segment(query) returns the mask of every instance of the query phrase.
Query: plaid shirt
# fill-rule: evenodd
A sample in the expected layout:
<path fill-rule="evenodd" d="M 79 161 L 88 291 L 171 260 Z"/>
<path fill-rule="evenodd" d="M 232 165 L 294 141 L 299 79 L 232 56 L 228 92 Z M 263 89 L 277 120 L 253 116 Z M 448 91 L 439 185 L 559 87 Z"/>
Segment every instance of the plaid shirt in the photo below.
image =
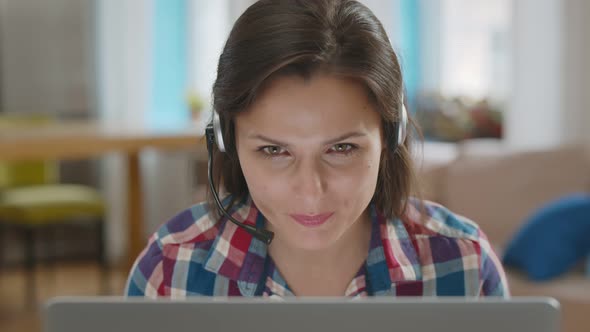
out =
<path fill-rule="evenodd" d="M 509 296 L 505 274 L 485 235 L 475 223 L 434 203 L 426 202 L 427 221 L 421 221 L 416 201 L 411 201 L 403 218 L 385 219 L 371 204 L 370 209 L 372 228 L 370 247 L 365 263 L 348 286 L 345 295 L 350 297 L 381 296 Z M 209 218 L 206 204 L 202 203 L 184 211 L 165 224 L 150 238 L 147 246 L 134 264 L 127 283 L 126 294 L 132 296 L 183 298 L 189 296 L 249 296 L 285 297 L 294 295 L 267 253 L 266 245 L 223 217 L 218 223 Z M 234 217 L 248 224 L 263 227 L 265 219 L 249 199 L 230 211 Z"/>

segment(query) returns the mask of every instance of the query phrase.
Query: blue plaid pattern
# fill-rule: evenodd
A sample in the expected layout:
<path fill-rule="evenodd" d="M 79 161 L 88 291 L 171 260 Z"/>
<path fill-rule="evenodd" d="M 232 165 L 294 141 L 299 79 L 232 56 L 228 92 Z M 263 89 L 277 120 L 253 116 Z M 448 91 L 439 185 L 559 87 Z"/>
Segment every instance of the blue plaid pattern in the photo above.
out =
<path fill-rule="evenodd" d="M 350 283 L 344 295 L 352 297 L 377 296 L 509 296 L 505 274 L 501 264 L 481 229 L 473 222 L 435 203 L 425 202 L 427 218 L 421 218 L 417 200 L 411 200 L 406 213 L 400 218 L 385 219 L 371 204 L 370 215 L 372 226 L 370 249 L 365 263 Z M 218 223 L 211 220 L 204 202 L 182 212 L 160 228 L 149 240 L 148 244 L 136 261 L 127 281 L 126 294 L 132 296 L 183 298 L 190 296 L 260 296 L 281 298 L 294 295 L 267 253 L 266 245 L 223 217 Z M 234 207 L 230 212 L 236 218 L 248 224 L 262 227 L 265 221 L 263 216 L 249 199 Z"/>

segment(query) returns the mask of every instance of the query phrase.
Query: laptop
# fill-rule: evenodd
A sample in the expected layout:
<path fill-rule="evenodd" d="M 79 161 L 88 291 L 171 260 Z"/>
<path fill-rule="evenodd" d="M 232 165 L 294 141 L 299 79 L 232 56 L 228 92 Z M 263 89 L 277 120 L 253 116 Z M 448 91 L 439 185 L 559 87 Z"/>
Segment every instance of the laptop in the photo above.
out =
<path fill-rule="evenodd" d="M 375 298 L 359 299 L 337 298 L 295 298 L 286 300 L 194 297 L 187 300 L 153 300 L 138 298 L 95 297 L 91 298 L 55 298 L 44 307 L 44 332 L 102 332 L 106 331 L 147 332 L 171 331 L 178 332 L 198 331 L 265 332 L 356 332 L 371 331 L 504 332 L 519 332 L 524 331 L 559 332 L 560 318 L 559 302 L 551 298 L 474 299 L 462 298 Z"/>

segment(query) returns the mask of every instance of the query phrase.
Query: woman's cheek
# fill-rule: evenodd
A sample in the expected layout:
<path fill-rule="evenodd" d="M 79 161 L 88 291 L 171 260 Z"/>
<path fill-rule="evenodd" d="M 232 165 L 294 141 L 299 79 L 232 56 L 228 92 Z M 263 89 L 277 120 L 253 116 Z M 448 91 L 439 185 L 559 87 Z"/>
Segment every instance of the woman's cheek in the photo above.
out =
<path fill-rule="evenodd" d="M 271 203 L 277 200 L 281 200 L 284 196 L 288 196 L 289 190 L 284 183 L 286 182 L 276 178 L 268 178 L 264 179 L 261 175 L 256 182 L 254 182 L 252 186 L 249 186 L 250 192 L 260 198 L 265 200 L 267 202 Z"/>

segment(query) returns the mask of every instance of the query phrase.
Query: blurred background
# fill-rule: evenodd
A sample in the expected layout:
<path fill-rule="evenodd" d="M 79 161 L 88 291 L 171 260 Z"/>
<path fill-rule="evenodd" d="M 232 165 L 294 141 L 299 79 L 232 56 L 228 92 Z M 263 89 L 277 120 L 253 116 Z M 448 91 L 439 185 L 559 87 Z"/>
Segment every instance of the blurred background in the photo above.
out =
<path fill-rule="evenodd" d="M 158 225 L 186 207 L 204 199 L 206 155 L 201 136 L 210 114 L 210 97 L 219 55 L 233 22 L 254 0 L 0 0 L 0 331 L 37 331 L 40 327 L 38 306 L 51 297 L 62 295 L 121 295 L 130 263 Z M 564 312 L 564 331 L 588 331 L 590 306 L 590 217 L 588 199 L 590 188 L 590 78 L 589 1 L 581 0 L 364 0 L 384 25 L 403 66 L 408 108 L 422 128 L 425 142 L 414 150 L 426 197 L 476 221 L 488 235 L 499 256 L 505 259 L 513 295 L 541 295 L 559 298 Z M 505 258 L 518 247 L 518 257 Z"/>

